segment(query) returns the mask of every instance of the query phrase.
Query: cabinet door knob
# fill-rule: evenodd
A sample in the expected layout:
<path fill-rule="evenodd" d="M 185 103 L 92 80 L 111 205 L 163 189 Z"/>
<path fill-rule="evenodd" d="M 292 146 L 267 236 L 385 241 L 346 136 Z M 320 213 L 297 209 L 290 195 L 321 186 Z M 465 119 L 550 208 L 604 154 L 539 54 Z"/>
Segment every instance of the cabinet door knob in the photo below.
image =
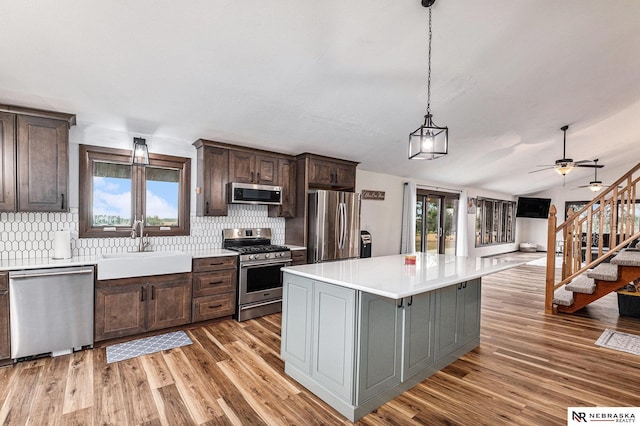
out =
<path fill-rule="evenodd" d="M 61 195 L 61 210 L 64 210 L 65 206 L 65 196 L 63 192 Z"/>
<path fill-rule="evenodd" d="M 222 284 L 223 281 L 221 280 L 217 280 L 219 281 L 211 281 L 207 284 L 211 285 Z"/>
<path fill-rule="evenodd" d="M 141 289 L 141 294 L 140 301 L 143 302 L 144 302 L 144 286 L 142 286 Z"/>
<path fill-rule="evenodd" d="M 206 213 L 204 213 L 208 215 L 209 213 L 209 202 L 206 202 Z"/>
<path fill-rule="evenodd" d="M 258 172 L 257 175 L 257 183 L 261 182 L 260 181 L 260 172 Z"/>
<path fill-rule="evenodd" d="M 151 300 L 155 300 L 155 286 L 152 286 L 152 289 Z"/>
<path fill-rule="evenodd" d="M 216 305 L 212 305 L 214 306 L 210 305 L 207 307 L 210 309 L 215 309 L 219 308 L 223 306 L 222 304 L 218 304 Z"/>
<path fill-rule="evenodd" d="M 254 173 L 252 170 L 251 175 L 251 182 L 255 181 L 254 180 Z"/>

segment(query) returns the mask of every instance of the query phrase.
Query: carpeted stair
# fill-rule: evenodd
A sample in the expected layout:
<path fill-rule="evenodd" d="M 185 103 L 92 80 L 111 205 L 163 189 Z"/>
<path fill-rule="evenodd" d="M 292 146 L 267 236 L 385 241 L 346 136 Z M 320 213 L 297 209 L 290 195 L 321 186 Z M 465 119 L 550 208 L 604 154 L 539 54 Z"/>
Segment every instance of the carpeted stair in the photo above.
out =
<path fill-rule="evenodd" d="M 631 281 L 640 277 L 640 249 L 624 249 L 611 259 L 610 263 L 602 263 L 587 271 L 582 275 L 575 278 L 569 283 L 555 290 L 553 301 L 559 312 L 572 313 L 611 292 L 619 289 Z"/>
<path fill-rule="evenodd" d="M 592 294 L 596 288 L 596 284 L 594 279 L 586 275 L 582 275 L 572 280 L 569 284 L 565 285 L 566 290 L 577 293 Z"/>
<path fill-rule="evenodd" d="M 616 281 L 618 278 L 618 269 L 617 265 L 610 263 L 601 263 L 592 270 L 587 272 L 587 276 L 596 280 L 609 281 Z"/>

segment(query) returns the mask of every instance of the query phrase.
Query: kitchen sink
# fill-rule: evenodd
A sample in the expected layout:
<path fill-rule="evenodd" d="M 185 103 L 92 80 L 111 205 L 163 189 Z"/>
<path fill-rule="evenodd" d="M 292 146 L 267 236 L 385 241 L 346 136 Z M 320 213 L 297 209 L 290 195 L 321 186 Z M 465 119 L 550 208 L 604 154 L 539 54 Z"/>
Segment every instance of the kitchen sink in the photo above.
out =
<path fill-rule="evenodd" d="M 102 280 L 157 275 L 161 275 L 177 273 L 191 272 L 192 268 L 192 256 L 186 253 L 177 251 L 169 251 L 167 252 L 135 252 L 103 254 L 99 256 L 97 264 L 97 279 Z"/>

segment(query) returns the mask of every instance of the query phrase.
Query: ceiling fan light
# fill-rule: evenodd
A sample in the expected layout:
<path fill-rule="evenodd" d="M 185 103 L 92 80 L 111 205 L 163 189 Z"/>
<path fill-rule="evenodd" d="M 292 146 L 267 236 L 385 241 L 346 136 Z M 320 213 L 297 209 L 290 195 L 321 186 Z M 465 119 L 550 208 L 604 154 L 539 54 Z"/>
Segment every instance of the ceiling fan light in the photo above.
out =
<path fill-rule="evenodd" d="M 573 170 L 573 165 L 567 165 L 561 165 L 555 166 L 554 170 L 558 173 L 563 176 L 565 176 Z"/>
<path fill-rule="evenodd" d="M 588 186 L 591 191 L 594 192 L 598 192 L 602 187 L 603 186 L 601 182 L 591 182 L 589 186 Z"/>

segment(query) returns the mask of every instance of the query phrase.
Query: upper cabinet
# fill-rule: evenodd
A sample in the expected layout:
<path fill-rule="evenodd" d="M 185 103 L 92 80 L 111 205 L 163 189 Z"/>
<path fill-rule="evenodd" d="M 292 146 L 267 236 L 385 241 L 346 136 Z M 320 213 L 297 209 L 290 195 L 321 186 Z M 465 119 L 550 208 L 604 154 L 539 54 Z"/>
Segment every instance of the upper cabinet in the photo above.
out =
<path fill-rule="evenodd" d="M 282 205 L 276 206 L 269 206 L 269 216 L 274 217 L 280 217 L 291 218 L 295 216 L 296 212 L 296 162 L 294 158 L 282 156 L 278 161 L 278 171 L 279 181 L 278 185 L 282 187 Z"/>
<path fill-rule="evenodd" d="M 257 184 L 278 185 L 278 157 L 269 155 L 258 154 L 247 151 L 243 151 L 229 150 L 229 177 L 231 182 L 253 183 Z"/>
<path fill-rule="evenodd" d="M 3 168 L 0 174 L 0 211 L 61 212 L 68 211 L 68 143 L 70 126 L 75 124 L 75 115 L 0 105 L 0 160 Z"/>
<path fill-rule="evenodd" d="M 197 150 L 197 187 L 196 212 L 198 216 L 227 216 L 227 183 L 232 182 L 249 183 L 282 186 L 283 195 L 283 205 L 269 206 L 269 216 L 276 217 L 293 217 L 295 213 L 296 164 L 294 157 L 267 151 L 246 148 L 208 140 L 200 139 L 193 144 Z"/>
<path fill-rule="evenodd" d="M 197 179 L 196 202 L 196 214 L 199 216 L 227 216 L 226 187 L 228 180 L 228 175 L 229 153 L 227 149 L 206 145 L 200 140 L 194 144 L 197 149 Z"/>
<path fill-rule="evenodd" d="M 333 189 L 353 191 L 355 189 L 356 171 L 357 163 L 343 160 L 333 159 L 318 156 L 311 154 L 307 154 L 308 158 L 308 182 L 310 187 L 314 187 L 320 189 Z"/>

